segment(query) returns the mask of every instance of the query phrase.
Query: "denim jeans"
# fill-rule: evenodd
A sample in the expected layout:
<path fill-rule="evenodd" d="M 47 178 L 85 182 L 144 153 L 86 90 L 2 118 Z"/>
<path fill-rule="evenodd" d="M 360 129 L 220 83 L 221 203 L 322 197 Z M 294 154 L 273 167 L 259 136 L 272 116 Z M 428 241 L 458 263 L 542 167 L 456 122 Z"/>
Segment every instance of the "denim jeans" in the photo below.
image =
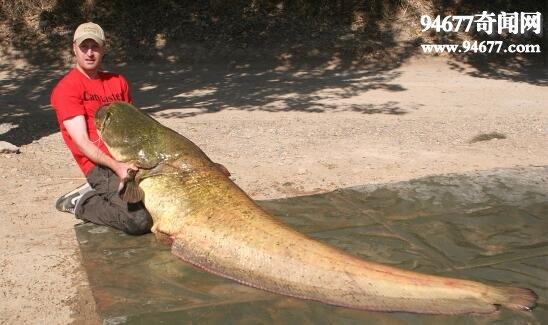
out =
<path fill-rule="evenodd" d="M 80 200 L 76 209 L 75 214 L 77 218 L 100 225 L 110 226 L 131 235 L 139 235 L 149 233 L 153 223 L 152 219 L 142 202 L 134 203 L 128 203 L 122 200 L 118 194 L 118 188 L 120 181 L 118 177 L 111 169 L 101 166 L 97 166 L 90 171 L 86 177 L 88 182 L 93 190 L 85 194 Z"/>

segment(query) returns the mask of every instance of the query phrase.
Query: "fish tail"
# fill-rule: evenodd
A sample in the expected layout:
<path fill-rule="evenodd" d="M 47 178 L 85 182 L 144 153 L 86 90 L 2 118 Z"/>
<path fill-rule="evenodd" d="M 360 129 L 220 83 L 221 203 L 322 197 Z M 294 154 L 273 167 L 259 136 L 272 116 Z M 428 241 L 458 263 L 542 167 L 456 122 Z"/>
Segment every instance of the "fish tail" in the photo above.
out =
<path fill-rule="evenodd" d="M 492 294 L 493 303 L 496 305 L 501 305 L 510 309 L 517 310 L 525 310 L 530 311 L 536 307 L 538 296 L 534 291 L 526 288 L 514 287 L 494 287 Z"/>

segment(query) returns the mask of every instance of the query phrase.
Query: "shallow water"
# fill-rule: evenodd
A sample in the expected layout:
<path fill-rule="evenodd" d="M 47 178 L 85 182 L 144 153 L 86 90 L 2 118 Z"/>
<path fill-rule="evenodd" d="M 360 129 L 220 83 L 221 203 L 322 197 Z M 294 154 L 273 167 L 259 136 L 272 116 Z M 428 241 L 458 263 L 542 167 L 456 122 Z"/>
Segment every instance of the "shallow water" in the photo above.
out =
<path fill-rule="evenodd" d="M 416 271 L 507 285 L 512 284 L 533 289 L 539 296 L 539 306 L 532 312 L 519 312 L 503 309 L 491 315 L 474 315 L 454 316 L 360 311 L 286 297 L 247 287 L 192 267 L 170 254 L 169 247 L 151 235 L 132 237 L 106 227 L 84 224 L 76 227 L 77 237 L 99 315 L 106 324 L 163 324 L 180 323 L 223 324 L 231 323 L 246 324 L 276 323 L 281 324 L 497 324 L 548 323 L 548 171 L 548 167 L 531 167 L 456 175 L 435 176 L 405 182 L 349 188 L 325 194 L 259 202 L 270 212 L 297 230 L 365 259 Z"/>

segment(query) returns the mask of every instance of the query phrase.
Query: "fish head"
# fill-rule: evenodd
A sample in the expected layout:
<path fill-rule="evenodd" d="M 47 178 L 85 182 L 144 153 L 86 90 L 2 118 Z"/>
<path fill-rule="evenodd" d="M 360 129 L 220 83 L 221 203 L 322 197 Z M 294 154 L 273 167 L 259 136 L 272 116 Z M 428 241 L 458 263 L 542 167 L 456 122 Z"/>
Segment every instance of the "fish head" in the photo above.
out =
<path fill-rule="evenodd" d="M 106 145 L 114 158 L 120 161 L 132 162 L 147 166 L 153 166 L 157 164 L 160 157 L 164 156 L 158 143 L 161 125 L 155 120 L 143 111 L 128 103 L 122 102 L 115 102 L 104 106 L 96 110 L 94 124 L 100 137 Z"/>

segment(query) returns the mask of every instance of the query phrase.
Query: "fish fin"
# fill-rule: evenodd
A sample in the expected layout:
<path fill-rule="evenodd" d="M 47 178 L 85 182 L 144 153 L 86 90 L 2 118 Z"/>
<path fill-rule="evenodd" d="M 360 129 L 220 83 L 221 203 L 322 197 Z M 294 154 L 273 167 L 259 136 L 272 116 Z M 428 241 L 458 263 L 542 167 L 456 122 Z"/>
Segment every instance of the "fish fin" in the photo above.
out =
<path fill-rule="evenodd" d="M 231 175 L 231 174 L 225 166 L 219 163 L 214 163 L 218 170 L 219 169 L 225 176 L 230 177 Z"/>
<path fill-rule="evenodd" d="M 175 239 L 174 237 L 162 232 L 156 231 L 154 234 L 156 241 L 166 245 L 171 247 Z"/>
<path fill-rule="evenodd" d="M 138 180 L 136 176 L 139 170 L 128 170 L 128 175 L 123 179 L 122 183 L 122 187 L 119 192 L 119 195 L 122 200 L 129 203 L 134 203 L 142 201 L 144 197 L 144 193 L 142 189 L 138 186 Z"/>
<path fill-rule="evenodd" d="M 495 287 L 494 298 L 494 304 L 498 304 L 514 310 L 525 310 L 530 311 L 536 307 L 537 303 L 538 296 L 533 290 L 525 288 L 515 287 Z"/>
<path fill-rule="evenodd" d="M 138 185 L 135 181 L 130 181 L 125 184 L 125 185 L 120 194 L 121 197 L 123 201 L 125 201 L 129 203 L 136 203 L 142 201 L 144 198 L 144 193 L 143 191 Z"/>
<path fill-rule="evenodd" d="M 119 192 L 120 197 L 125 201 L 129 203 L 134 203 L 142 201 L 144 198 L 144 191 L 139 187 L 139 183 L 144 179 L 151 177 L 172 173 L 176 170 L 172 167 L 168 165 L 164 164 L 158 164 L 150 169 L 142 169 L 134 170 L 130 169 L 126 178 L 122 181 L 121 188 Z"/>

